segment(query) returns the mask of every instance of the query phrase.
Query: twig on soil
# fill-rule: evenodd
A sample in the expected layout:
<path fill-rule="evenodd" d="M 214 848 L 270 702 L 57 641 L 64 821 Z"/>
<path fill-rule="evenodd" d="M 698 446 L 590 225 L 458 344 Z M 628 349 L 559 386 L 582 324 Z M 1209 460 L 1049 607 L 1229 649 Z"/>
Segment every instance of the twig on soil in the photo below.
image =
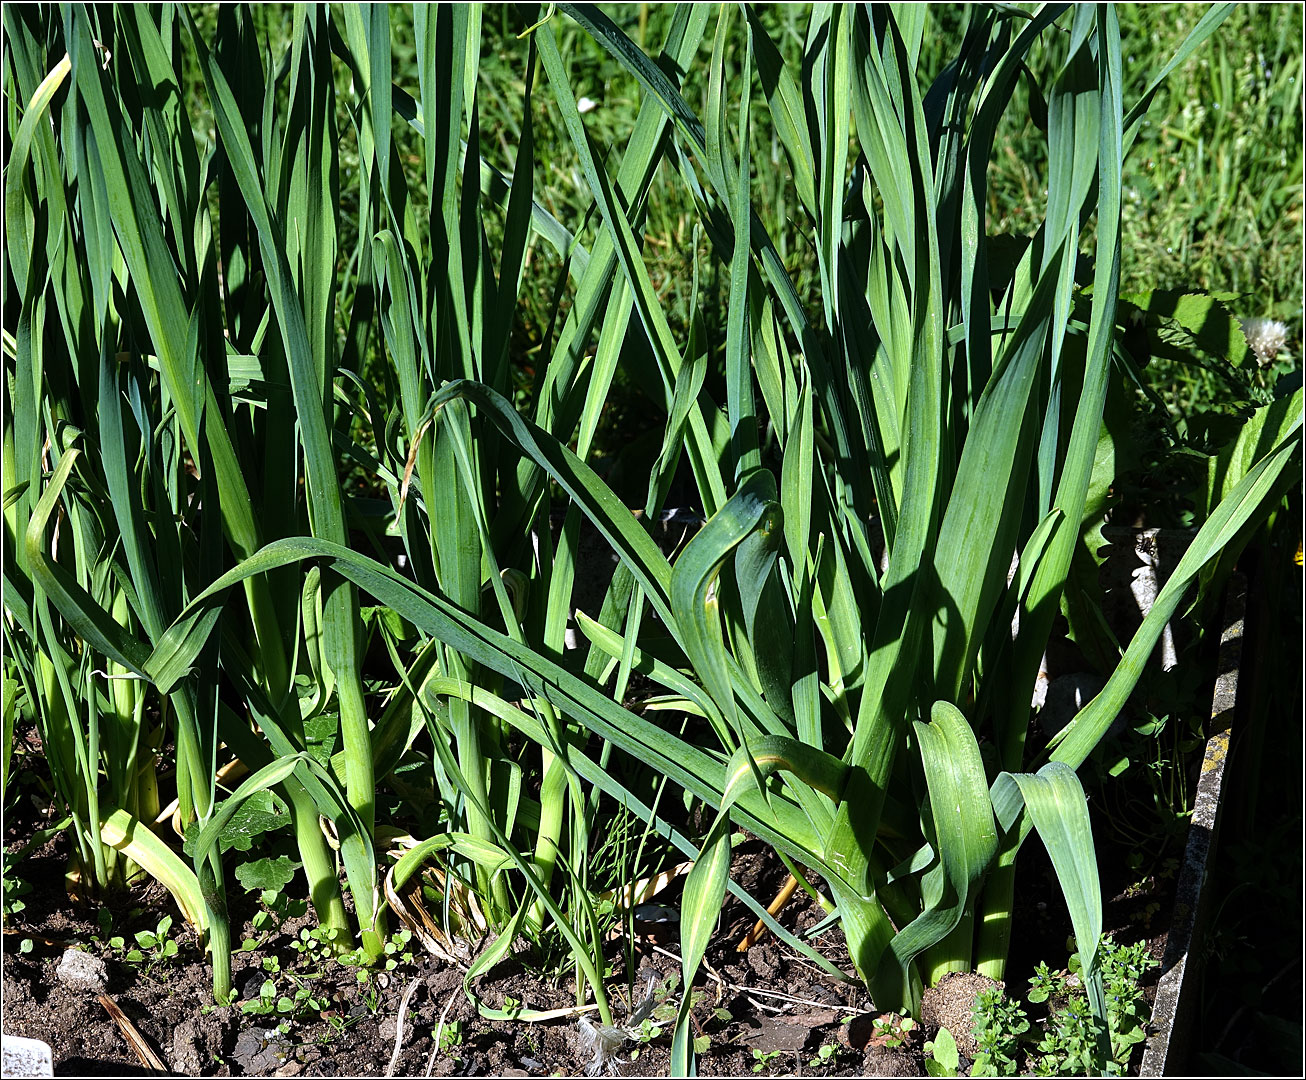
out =
<path fill-rule="evenodd" d="M 775 917 L 793 895 L 799 883 L 794 875 L 790 873 L 778 894 L 768 907 L 767 912 L 770 916 Z M 767 927 L 764 921 L 759 919 L 736 947 L 738 952 L 745 952 L 765 935 Z"/>
<path fill-rule="evenodd" d="M 169 1071 L 167 1067 L 155 1053 L 135 1026 L 116 1003 L 105 994 L 99 994 L 98 999 L 111 1018 L 116 1022 L 129 1045 L 145 1068 L 165 1073 Z"/>
<path fill-rule="evenodd" d="M 430 1078 L 435 1058 L 440 1050 L 442 1035 L 446 1017 L 459 991 L 456 987 L 451 994 L 442 1012 L 435 1031 L 432 1051 L 424 1075 Z"/>
<path fill-rule="evenodd" d="M 833 980 L 830 972 L 819 967 L 798 953 L 787 950 L 784 955 L 788 962 L 799 964 L 811 972 L 813 976 L 828 980 Z M 833 964 L 839 957 L 840 949 L 833 946 L 823 953 Z M 845 985 L 856 985 L 856 980 L 848 975 L 838 981 Z M 819 945 L 814 945 L 817 951 L 821 951 Z"/>
<path fill-rule="evenodd" d="M 781 992 L 765 990 L 753 987 L 749 987 L 733 984 L 726 984 L 733 990 L 779 999 L 790 1003 L 807 1005 L 822 1010 L 837 1010 L 843 1006 L 836 1007 L 827 1002 L 822 1002 L 811 999 L 803 998 Z M 853 1013 L 857 1010 L 847 1010 Z"/>
<path fill-rule="evenodd" d="M 550 1010 L 536 1011 L 532 1010 L 513 1017 L 518 1021 L 528 1023 L 538 1023 L 565 1018 L 578 1017 L 600 1008 L 596 1002 L 584 1005 L 570 1006 Z"/>
<path fill-rule="evenodd" d="M 7 946 L 9 939 L 14 938 L 28 939 L 50 947 L 69 948 L 69 943 L 65 940 L 47 937 L 31 932 L 26 929 L 20 929 L 5 927 L 2 932 Z"/>
<path fill-rule="evenodd" d="M 405 1019 L 408 1006 L 413 994 L 422 980 L 419 975 L 411 981 L 400 1001 L 396 1023 L 395 1044 L 389 1064 L 385 1073 L 386 1077 L 393 1077 L 400 1057 L 405 1031 Z"/>
<path fill-rule="evenodd" d="M 833 1006 L 828 1002 L 817 1001 L 813 999 L 803 998 L 777 991 L 765 990 L 728 982 L 705 960 L 701 962 L 708 975 L 718 983 L 717 1005 L 721 1004 L 722 990 L 727 989 L 747 994 L 750 993 L 825 1010 L 833 1008 L 847 1008 L 843 1006 Z M 680 957 L 659 946 L 653 946 L 655 951 L 671 959 L 679 961 Z"/>

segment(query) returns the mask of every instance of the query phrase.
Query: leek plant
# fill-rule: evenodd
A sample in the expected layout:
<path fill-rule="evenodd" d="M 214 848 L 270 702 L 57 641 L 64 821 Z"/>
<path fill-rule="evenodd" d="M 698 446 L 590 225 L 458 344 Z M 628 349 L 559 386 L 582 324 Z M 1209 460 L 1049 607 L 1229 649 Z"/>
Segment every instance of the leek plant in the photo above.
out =
<path fill-rule="evenodd" d="M 135 819 L 153 822 L 160 813 L 156 764 L 162 730 L 143 715 L 148 696 L 135 675 L 97 652 L 75 648 L 53 619 L 48 604 L 38 597 L 25 604 L 15 589 L 12 618 L 4 627 L 5 651 L 16 677 L 6 695 L 6 753 L 11 741 L 16 703 L 12 698 L 22 686 L 58 796 L 67 812 L 75 842 L 66 875 L 70 892 L 85 893 L 124 885 L 137 875 L 138 864 L 100 837 L 100 821 L 118 809 Z M 116 622 L 126 626 L 129 612 L 127 593 L 117 586 L 98 554 L 105 543 L 104 522 L 98 520 L 94 503 L 70 496 L 60 537 L 86 590 L 97 595 Z M 19 537 L 7 527 L 5 541 L 15 547 Z"/>
<path fill-rule="evenodd" d="M 469 692 L 501 678 L 429 635 L 411 655 L 393 651 L 400 685 L 386 708 L 367 716 L 357 586 L 325 567 L 279 568 L 247 578 L 204 650 L 170 667 L 167 627 L 205 585 L 276 538 L 307 534 L 339 546 L 385 522 L 403 547 L 409 579 L 487 617 L 518 642 L 530 635 L 559 659 L 564 650 L 580 511 L 574 508 L 553 545 L 547 475 L 501 452 L 494 429 L 458 406 L 436 413 L 429 400 L 446 380 L 471 378 L 510 393 L 509 337 L 529 237 L 555 247 L 575 292 L 536 415 L 564 435 L 579 426 L 581 454 L 592 444 L 622 344 L 632 300 L 614 286 L 615 254 L 601 241 L 592 254 L 532 199 L 530 108 L 534 54 L 527 45 L 523 138 L 510 179 L 481 160 L 476 96 L 481 17 L 477 8 L 417 9 L 418 101 L 392 82 L 389 15 L 385 7 L 295 12 L 280 52 L 266 58 L 251 9 L 221 8 L 212 45 L 187 9 L 11 12 L 6 94 L 15 139 L 8 169 L 6 250 L 23 316 L 6 344 L 6 628 L 54 736 L 66 743 L 81 731 L 66 702 L 117 703 L 139 743 L 145 716 L 159 717 L 176 743 L 178 805 L 196 868 L 168 878 L 181 904 L 210 935 L 218 996 L 229 988 L 219 826 L 245 798 L 275 782 L 287 797 L 316 915 L 344 949 L 352 936 L 322 818 L 337 832 L 365 953 L 379 952 L 381 878 L 372 846 L 376 786 L 427 726 L 438 809 L 426 832 L 462 837 L 450 853 L 493 928 L 542 932 L 545 922 L 565 922 L 606 1011 L 595 963 L 602 942 L 585 884 L 594 803 L 558 752 L 583 729 L 542 697 L 529 705 L 544 727 L 521 762 L 505 754 L 503 719 Z M 134 835 L 144 846 L 153 820 L 114 786 L 104 788 L 93 748 L 52 762 L 64 801 L 87 821 L 88 856 Z M 668 117 L 652 102 L 639 119 L 617 179 L 632 207 L 644 200 L 667 145 Z M 307 760 L 309 721 L 338 717 L 341 749 L 324 775 Z M 706 22 L 686 11 L 673 19 L 666 50 L 672 65 L 688 66 Z M 345 499 L 340 458 L 373 478 L 386 500 Z M 508 886 L 502 851 L 525 838 L 527 895 Z M 216 769 L 231 754 L 255 773 L 224 801 Z M 212 109 L 212 140 L 197 146 L 189 127 L 192 90 Z M 572 883 L 565 916 L 549 894 L 559 860 Z M 80 690 L 97 668 L 114 674 L 96 695 Z M 52 660 L 79 670 L 80 684 L 54 679 Z M 523 795 L 523 769 L 542 778 L 539 799 Z M 486 217 L 501 231 L 500 259 L 491 259 Z M 416 177 L 401 167 L 414 143 L 424 166 Z M 354 171 L 342 169 L 342 142 L 357 148 Z"/>
<path fill-rule="evenodd" d="M 1110 371 L 1131 367 L 1116 345 L 1121 164 L 1161 79 L 1218 27 L 1228 8 L 1213 8 L 1138 102 L 1123 102 L 1119 31 L 1111 8 L 970 9 L 960 52 L 922 93 L 916 66 L 927 18 L 923 8 L 818 8 L 808 25 L 800 81 L 754 16 L 748 18 L 745 70 L 754 63 L 811 224 L 823 283 L 821 322 L 809 320 L 748 200 L 750 93 L 729 97 L 721 67 L 732 12 L 721 12 L 702 122 L 665 76 L 598 10 L 561 4 L 668 110 L 684 146 L 680 165 L 732 284 L 725 360 L 727 437 L 695 464 L 705 505 L 721 507 L 669 572 L 630 538 L 622 552 L 675 642 L 662 657 L 644 656 L 649 674 L 702 712 L 721 744 L 708 758 L 660 733 L 645 736 L 692 773 L 691 788 L 722 811 L 687 888 L 684 947 L 687 985 L 724 891 L 726 812 L 829 881 L 854 961 L 880 1008 L 916 1007 L 922 979 L 972 967 L 999 976 L 1006 958 L 1015 854 L 1032 826 L 1045 840 L 1067 896 L 1099 1015 L 1102 1002 L 1094 961 L 1101 902 L 1083 795 L 1073 772 L 1108 729 L 1187 585 L 1265 509 L 1300 446 L 1301 394 L 1286 400 L 1254 465 L 1229 486 L 1103 691 L 1052 746 L 1026 753 L 1030 693 L 1093 502 L 1109 482 L 1098 454 Z M 998 122 L 1034 43 L 1060 29 L 1067 35 L 1061 68 L 1045 89 L 1048 205 L 1040 228 L 1006 256 L 986 235 L 986 171 Z M 633 289 L 651 342 L 688 417 L 703 403 L 667 338 L 621 207 L 606 191 L 545 24 L 539 31 L 541 57 Z M 592 496 L 593 482 L 561 454 L 557 474 Z M 631 641 L 589 626 L 614 657 L 630 655 Z M 871 517 L 884 530 L 885 564 L 875 557 Z M 1085 237 L 1094 255 L 1091 272 L 1075 277 Z M 648 759 L 650 743 L 608 736 Z M 683 1015 L 675 1058 L 688 1066 Z M 677 668 L 698 674 L 691 693 Z"/>
<path fill-rule="evenodd" d="M 335 426 L 333 391 L 317 368 L 335 349 L 333 300 L 319 273 L 333 264 L 337 204 L 306 182 L 325 175 L 320 156 L 334 141 L 324 124 L 333 88 L 320 61 L 327 27 L 310 15 L 300 21 L 280 79 L 292 103 L 283 127 L 270 114 L 263 129 L 266 173 L 252 163 L 247 133 L 277 98 L 278 80 L 260 88 L 234 52 L 225 57 L 249 112 L 231 149 L 199 156 L 181 96 L 185 11 L 67 8 L 6 12 L 6 91 L 15 137 L 6 177 L 6 252 L 22 312 L 6 361 L 6 442 L 13 447 L 15 543 L 6 547 L 6 606 L 27 636 L 39 667 L 78 664 L 92 709 L 97 699 L 90 675 L 103 655 L 122 677 L 144 678 L 144 660 L 188 598 L 228 562 L 255 553 L 268 538 L 313 530 L 338 542 L 347 539 L 330 430 Z M 309 580 L 284 574 L 253 579 L 227 611 L 220 643 L 196 661 L 194 674 L 154 704 L 176 743 L 176 791 L 183 828 L 213 816 L 221 744 L 252 768 L 303 750 L 305 711 L 292 687 L 302 664 L 335 697 L 346 753 L 343 784 L 310 776 L 285 778 L 299 849 L 319 919 L 345 943 L 350 928 L 320 816 L 337 819 L 365 951 L 379 956 L 381 939 L 371 838 L 374 776 L 359 666 L 356 593 L 350 584 L 315 576 L 317 595 L 304 597 Z M 215 992 L 225 997 L 230 977 L 221 861 L 214 848 L 197 853 L 191 891 L 198 889 L 215 965 Z M 91 790 L 99 768 L 90 752 L 51 766 Z M 300 648 L 301 608 L 321 602 L 323 631 L 315 648 Z M 129 834 L 154 825 L 129 806 L 101 805 L 92 833 L 119 810 L 133 818 Z M 75 544 L 57 542 L 75 512 L 82 524 Z M 272 302 L 255 315 L 252 291 L 265 283 Z M 238 21 L 227 38 L 234 45 L 249 28 Z M 95 505 L 78 509 L 77 490 Z M 135 712 L 135 746 L 144 726 Z"/>
<path fill-rule="evenodd" d="M 881 1010 L 916 1010 L 922 986 L 953 970 L 1004 971 L 1016 857 L 1031 829 L 1046 843 L 1070 908 L 1093 1009 L 1105 1016 L 1098 953 L 1102 903 L 1079 767 L 1108 730 L 1189 586 L 1223 566 L 1290 476 L 1300 447 L 1301 392 L 1264 408 L 1220 461 L 1199 533 L 1100 693 L 1049 746 L 1027 745 L 1034 680 L 1076 562 L 1089 556 L 1113 462 L 1104 415 L 1113 374 L 1138 375 L 1120 344 L 1121 163 L 1164 76 L 1215 32 L 1229 7 L 1212 8 L 1138 101 L 1123 100 L 1120 32 L 1111 6 L 970 7 L 957 55 L 928 83 L 919 64 L 931 17 L 923 6 L 815 7 L 794 65 L 754 10 L 677 6 L 655 59 L 592 5 L 543 9 L 522 38 L 522 124 L 510 176 L 484 161 L 480 123 L 481 10 L 476 5 L 415 8 L 416 86 L 396 82 L 387 7 L 295 8 L 284 49 L 266 57 L 249 8 L 221 6 L 211 42 L 187 8 L 6 9 L 6 98 L 14 139 L 6 174 L 6 256 L 21 315 L 5 348 L 6 639 L 48 719 L 78 749 L 56 768 L 87 850 L 133 842 L 148 872 L 166 875 L 210 941 L 218 993 L 230 987 L 219 836 L 243 798 L 277 784 L 286 796 L 318 919 L 374 956 L 383 938 L 374 788 L 406 754 L 428 761 L 434 800 L 422 840 L 391 869 L 397 887 L 434 857 L 498 934 L 467 976 L 486 970 L 520 935 L 556 928 L 574 955 L 581 986 L 611 1024 L 589 861 L 600 796 L 611 798 L 694 859 L 681 914 L 684 987 L 692 985 L 728 890 L 824 969 L 849 977 L 766 915 L 728 876 L 733 827 L 761 836 L 798 875 L 816 871 L 830 888 L 854 967 Z M 656 292 L 641 240 L 659 172 L 683 188 L 728 289 L 721 371 L 701 311 L 674 327 Z M 192 831 L 193 873 L 150 840 L 139 768 L 103 786 L 86 736 L 103 712 L 144 748 L 156 715 L 177 743 L 177 800 Z M 991 237 L 987 178 L 996 134 L 1021 78 L 1047 141 L 1046 203 L 1032 236 Z M 638 517 L 594 472 L 595 436 L 620 368 L 667 416 Z M 784 152 L 820 277 L 819 310 L 805 304 L 754 204 L 752 146 L 763 128 Z M 642 103 L 622 150 L 595 146 L 572 85 L 557 28 L 588 34 L 641 89 Z M 562 224 L 535 199 L 534 100 L 544 93 L 572 144 L 592 213 Z M 557 254 L 559 304 L 525 401 L 513 375 L 510 330 L 534 244 Z M 596 620 L 571 610 L 582 519 L 600 532 L 620 562 Z M 681 467 L 692 476 L 708 523 L 671 562 L 649 534 Z M 385 708 L 365 693 L 361 596 L 413 627 L 403 640 L 378 623 L 399 686 Z M 624 757 L 715 812 L 707 837 L 689 836 L 613 764 Z M 307 721 L 336 716 L 341 750 L 325 767 L 311 752 Z M 334 823 L 358 925 L 348 923 L 321 817 Z M 634 672 L 664 691 L 646 716 L 621 707 Z M 701 116 L 681 90 L 710 37 Z M 674 1038 L 673 1068 L 692 1068 L 687 992 Z M 231 753 L 252 773 L 223 799 L 215 770 Z M 187 106 L 192 83 L 213 120 L 196 145 Z M 370 478 L 372 501 L 346 490 L 342 462 Z M 1029 73 L 1034 49 L 1059 58 L 1046 86 Z M 381 524 L 405 558 L 358 539 Z M 565 649 L 572 617 L 587 648 Z M 674 708 L 692 729 L 655 722 Z"/>

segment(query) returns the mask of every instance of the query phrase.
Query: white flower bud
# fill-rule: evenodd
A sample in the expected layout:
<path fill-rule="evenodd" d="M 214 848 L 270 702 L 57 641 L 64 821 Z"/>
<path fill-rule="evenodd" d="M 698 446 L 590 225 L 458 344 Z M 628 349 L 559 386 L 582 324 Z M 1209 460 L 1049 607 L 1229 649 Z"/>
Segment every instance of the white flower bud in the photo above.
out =
<path fill-rule="evenodd" d="M 1273 361 L 1286 342 L 1287 336 L 1287 328 L 1285 324 L 1276 320 L 1261 318 L 1240 319 L 1240 324 L 1248 345 L 1256 356 L 1259 364 L 1263 367 Z"/>

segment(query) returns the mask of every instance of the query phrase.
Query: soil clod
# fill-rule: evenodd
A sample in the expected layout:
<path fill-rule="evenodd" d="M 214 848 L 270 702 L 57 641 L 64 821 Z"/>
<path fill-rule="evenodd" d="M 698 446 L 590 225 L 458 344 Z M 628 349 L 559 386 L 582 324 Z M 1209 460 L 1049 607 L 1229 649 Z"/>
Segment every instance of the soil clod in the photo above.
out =
<path fill-rule="evenodd" d="M 927 1027 L 946 1027 L 955 1039 L 959 1053 L 972 1059 L 978 1049 L 971 1031 L 976 997 L 981 991 L 992 988 L 1003 989 L 1003 983 L 978 973 L 953 972 L 944 976 L 937 986 L 925 990 L 922 996 L 921 1019 Z"/>
<path fill-rule="evenodd" d="M 96 994 L 103 993 L 107 986 L 108 977 L 107 966 L 103 960 L 86 952 L 69 947 L 64 953 L 56 971 L 56 976 L 63 984 L 71 989 Z"/>

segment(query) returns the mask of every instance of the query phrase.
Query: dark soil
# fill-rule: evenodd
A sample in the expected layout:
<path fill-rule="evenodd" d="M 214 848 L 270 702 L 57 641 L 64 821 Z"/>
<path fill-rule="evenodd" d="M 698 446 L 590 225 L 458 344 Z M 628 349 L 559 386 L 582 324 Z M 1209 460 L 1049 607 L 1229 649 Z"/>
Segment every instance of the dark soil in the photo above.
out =
<path fill-rule="evenodd" d="M 256 999 L 265 976 L 263 958 L 276 956 L 283 970 L 311 982 L 315 998 L 331 998 L 329 1011 L 295 1013 L 284 1035 L 277 1031 L 278 1016 L 244 1015 L 238 1006 L 213 1008 L 209 969 L 188 932 L 175 935 L 183 946 L 177 957 L 154 965 L 131 964 L 103 943 L 94 905 L 72 906 L 63 891 L 64 844 L 58 840 L 22 864 L 34 890 L 4 940 L 4 1025 L 7 1033 L 43 1039 L 52 1045 L 58 1075 L 134 1075 L 147 1073 L 93 992 L 71 990 L 55 975 L 64 947 L 78 946 L 107 959 L 108 993 L 164 1062 L 188 1075 L 383 1075 L 395 1044 L 395 1022 L 401 997 L 414 981 L 397 1075 L 476 1075 L 575 1075 L 589 1062 L 574 1018 L 536 1024 L 481 1019 L 463 991 L 461 970 L 422 955 L 360 985 L 356 970 L 325 959 L 305 966 L 289 944 L 306 918 L 287 921 L 265 947 L 233 956 L 233 981 L 243 1000 Z M 707 959 L 721 980 L 706 978 L 707 998 L 699 1010 L 713 1043 L 698 1065 L 703 1076 L 751 1073 L 756 1050 L 769 1056 L 770 1072 L 794 1071 L 826 1043 L 841 1047 L 827 1075 L 863 1073 L 863 1052 L 839 1042 L 842 1018 L 860 1013 L 868 1002 L 860 988 L 838 982 L 764 938 L 744 955 L 732 948 L 753 920 L 736 904 L 727 910 L 719 947 Z M 574 1006 L 572 991 L 535 974 L 519 959 L 509 959 L 479 980 L 476 989 L 487 1006 L 501 1007 L 508 996 L 537 1010 Z M 141 890 L 112 902 L 115 913 L 140 908 L 134 920 L 114 919 L 115 934 L 152 927 L 172 903 L 155 890 Z M 617 1061 L 626 1074 L 666 1073 L 670 1059 L 667 1033 L 647 1043 L 628 1042 Z M 736 864 L 736 880 L 764 894 L 777 876 L 757 845 L 743 845 Z M 680 968 L 673 941 L 666 950 L 640 943 L 641 981 L 651 972 L 660 981 Z M 432 1058 L 433 1036 L 443 1016 L 446 1049 Z M 816 917 L 793 902 L 790 920 L 809 924 Z M 834 952 L 837 930 L 817 943 Z M 620 943 L 613 943 L 613 960 L 620 969 Z M 627 1011 L 623 1002 L 613 1000 L 619 1020 Z M 19 952 L 23 939 L 33 942 L 30 952 Z M 775 992 L 804 1000 L 789 1002 Z"/>
<path fill-rule="evenodd" d="M 315 957 L 306 962 L 290 944 L 311 916 L 288 920 L 256 951 L 235 953 L 232 979 L 243 1000 L 258 999 L 266 958 L 276 957 L 278 995 L 300 982 L 328 1009 L 299 1009 L 289 1017 L 244 1014 L 239 1006 L 213 1007 L 209 967 L 188 930 L 176 931 L 180 954 L 155 964 L 133 964 L 103 942 L 96 903 L 70 903 L 63 886 L 67 839 L 61 835 L 21 864 L 33 890 L 4 935 L 3 996 L 5 1033 L 43 1039 L 53 1047 L 56 1075 L 150 1075 L 93 992 L 70 989 L 55 974 L 65 947 L 78 947 L 107 960 L 107 993 L 169 1068 L 182 1075 L 384 1076 L 394 1050 L 399 1002 L 413 983 L 395 1075 L 513 1076 L 581 1075 L 592 1058 L 575 1017 L 538 1023 L 484 1019 L 464 993 L 461 970 L 421 954 L 360 984 L 357 969 Z M 700 1076 L 753 1075 L 754 1065 L 771 1075 L 924 1075 L 922 1045 L 933 1032 L 922 1025 L 900 1046 L 885 1046 L 861 986 L 838 981 L 768 935 L 743 954 L 735 949 L 754 919 L 739 903 L 728 903 L 698 988 L 703 997 L 694 1014 L 696 1031 L 712 1041 L 697 1063 Z M 1013 944 L 1011 974 L 1016 981 L 1040 958 L 1059 964 L 1068 928 L 1055 892 L 1046 891 L 1046 861 L 1032 844 L 1024 855 L 1018 897 L 1035 888 L 1049 898 L 1016 915 L 1023 932 Z M 530 969 L 529 957 L 512 957 L 479 979 L 474 988 L 485 1005 L 498 1009 L 509 997 L 533 1009 L 568 1008 L 576 1003 L 570 980 L 556 982 Z M 156 885 L 108 900 L 115 935 L 152 928 L 173 903 Z M 756 841 L 738 846 L 731 876 L 758 898 L 768 900 L 780 889 L 785 869 Z M 670 1024 L 663 1022 L 660 1033 L 647 1041 L 626 1040 L 608 1069 L 625 1076 L 668 1074 Z M 636 1004 L 646 986 L 663 985 L 677 1001 L 678 945 L 641 940 L 637 948 Z M 1147 906 L 1143 897 L 1117 895 L 1108 905 L 1108 926 L 1130 941 L 1146 932 L 1158 957 L 1165 939 L 1158 918 L 1148 930 L 1134 915 Z M 629 1016 L 623 942 L 613 942 L 614 1016 L 619 1024 Z M 800 891 L 780 916 L 790 929 L 809 929 L 822 915 Z M 813 940 L 814 946 L 843 970 L 852 970 L 837 927 Z M 251 933 L 252 904 L 232 890 L 234 941 Z M 442 1017 L 443 1050 L 432 1054 Z"/>

